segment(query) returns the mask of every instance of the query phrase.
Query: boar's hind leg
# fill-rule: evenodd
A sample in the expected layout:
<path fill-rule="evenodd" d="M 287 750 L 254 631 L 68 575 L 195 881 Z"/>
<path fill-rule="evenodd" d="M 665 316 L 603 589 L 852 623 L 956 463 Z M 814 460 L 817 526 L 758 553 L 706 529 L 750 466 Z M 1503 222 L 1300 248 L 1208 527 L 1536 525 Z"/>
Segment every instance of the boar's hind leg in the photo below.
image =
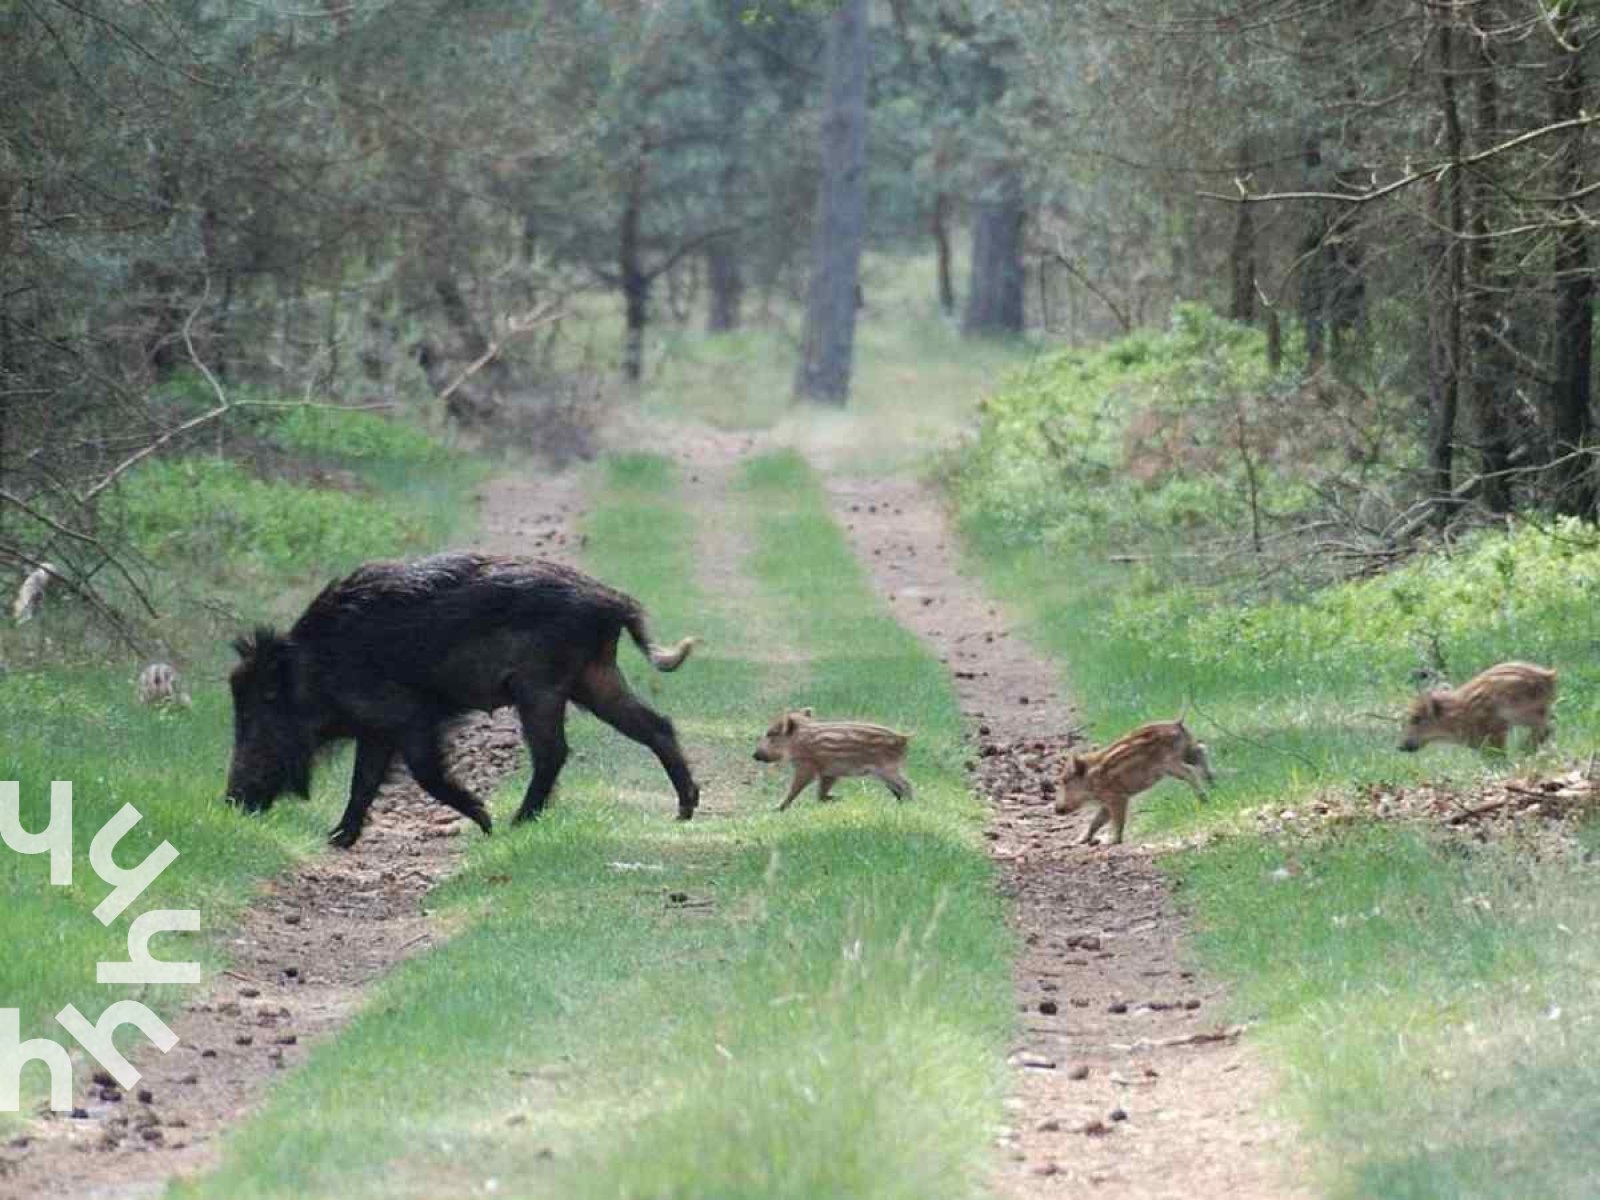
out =
<path fill-rule="evenodd" d="M 410 730 L 402 747 L 402 756 L 415 781 L 433 798 L 455 809 L 475 822 L 485 834 L 492 830 L 492 822 L 486 809 L 473 795 L 449 779 L 444 767 L 438 723 L 417 726 Z"/>
<path fill-rule="evenodd" d="M 698 804 L 699 790 L 683 755 L 670 720 L 648 707 L 633 694 L 617 668 L 597 665 L 589 668 L 580 679 L 572 697 L 599 718 L 628 737 L 651 749 L 663 766 L 677 793 L 680 820 L 690 820 Z"/>
<path fill-rule="evenodd" d="M 371 739 L 362 739 L 358 743 L 349 799 L 346 809 L 338 824 L 329 834 L 330 843 L 341 848 L 350 848 L 361 835 L 370 805 L 384 782 L 395 753 L 394 748 L 387 743 Z"/>
<path fill-rule="evenodd" d="M 533 768 L 532 776 L 522 804 L 513 820 L 516 824 L 538 817 L 543 810 L 567 759 L 569 750 L 564 731 L 567 698 L 559 692 L 541 691 L 525 697 L 519 695 L 517 707 Z"/>

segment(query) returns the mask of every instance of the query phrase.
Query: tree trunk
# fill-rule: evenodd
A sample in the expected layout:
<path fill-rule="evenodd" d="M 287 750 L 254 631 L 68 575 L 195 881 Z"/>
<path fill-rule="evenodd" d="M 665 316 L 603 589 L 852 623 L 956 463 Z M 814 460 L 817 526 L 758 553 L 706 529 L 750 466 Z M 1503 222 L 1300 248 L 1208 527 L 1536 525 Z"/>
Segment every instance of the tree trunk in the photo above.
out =
<path fill-rule="evenodd" d="M 826 110 L 822 134 L 822 168 L 804 341 L 794 389 L 796 398 L 843 405 L 849 396 L 856 319 L 860 259 L 865 237 L 866 211 L 865 143 L 867 118 L 868 10 L 867 0 L 845 0 L 829 19 Z"/>
<path fill-rule="evenodd" d="M 991 168 L 974 215 L 969 293 L 962 331 L 967 337 L 1022 333 L 1024 323 L 1024 273 L 1021 260 L 1022 236 L 1025 216 L 1021 175 L 1014 163 L 1000 163 Z"/>
<path fill-rule="evenodd" d="M 1511 511 L 1510 440 L 1502 399 L 1511 385 L 1512 371 L 1496 328 L 1500 323 L 1500 307 L 1509 290 L 1498 269 L 1496 244 L 1491 235 L 1497 187 L 1489 164 L 1480 164 L 1471 169 L 1469 206 L 1471 238 L 1468 252 L 1471 362 L 1470 405 L 1484 479 L 1479 496 L 1490 511 L 1500 513 Z M 1475 86 L 1475 145 L 1482 149 L 1498 141 L 1500 104 L 1498 66 L 1489 52 L 1488 39 L 1480 39 Z M 1474 20 L 1498 24 L 1498 5 L 1486 0 Z"/>
<path fill-rule="evenodd" d="M 1337 270 L 1334 245 L 1338 216 L 1328 201 L 1316 200 L 1308 203 L 1305 229 L 1299 243 L 1299 313 L 1306 341 L 1307 371 L 1313 373 L 1321 369 L 1327 358 L 1330 323 L 1335 305 L 1333 295 L 1337 287 Z M 1324 162 L 1320 134 L 1313 132 L 1307 136 L 1303 152 L 1305 185 L 1309 190 L 1330 191 L 1333 183 Z"/>
<path fill-rule="evenodd" d="M 475 361 L 488 351 L 489 341 L 478 324 L 464 293 L 453 273 L 440 266 L 431 283 L 447 321 L 458 339 L 462 355 L 470 361 Z"/>
<path fill-rule="evenodd" d="M 647 170 L 646 151 L 641 146 L 631 172 L 619 227 L 618 256 L 618 281 L 624 297 L 625 317 L 625 338 L 622 364 L 624 376 L 631 382 L 640 381 L 643 372 L 644 336 L 648 320 L 648 309 L 651 278 L 644 266 L 641 233 L 644 187 Z"/>
<path fill-rule="evenodd" d="M 1428 458 L 1438 522 L 1448 521 L 1453 491 L 1453 457 L 1459 395 L 1462 326 L 1461 305 L 1465 219 L 1462 186 L 1458 169 L 1454 166 L 1437 176 L 1431 186 L 1432 224 L 1443 233 L 1438 248 L 1444 275 L 1430 300 L 1430 346 Z M 1441 20 L 1435 34 L 1447 154 L 1452 163 L 1458 163 L 1464 150 L 1456 88 L 1456 33 L 1447 16 Z"/>
<path fill-rule="evenodd" d="M 1555 319 L 1552 380 L 1548 401 L 1556 464 L 1552 481 L 1555 506 L 1559 512 L 1593 518 L 1597 505 L 1595 466 L 1586 453 L 1590 444 L 1592 421 L 1592 353 L 1595 297 L 1594 258 L 1582 199 L 1574 200 L 1561 214 L 1566 223 L 1558 227 L 1555 251 Z M 1560 71 L 1551 82 L 1551 120 L 1559 123 L 1577 118 L 1585 108 L 1587 83 L 1581 51 L 1564 54 Z M 1573 196 L 1585 186 L 1588 172 L 1584 129 L 1568 132 L 1558 165 L 1556 193 Z M 1566 44 L 1572 44 L 1569 14 L 1560 19 L 1555 30 Z"/>
<path fill-rule="evenodd" d="M 744 122 L 749 103 L 748 90 L 736 60 L 731 57 L 722 70 L 718 114 L 723 159 L 717 182 L 719 221 L 730 230 L 740 229 L 743 223 L 744 155 Z M 715 238 L 706 245 L 704 255 L 710 297 L 706 325 L 708 332 L 728 332 L 740 327 L 744 286 L 741 237 L 731 232 Z"/>
<path fill-rule="evenodd" d="M 741 322 L 741 310 L 744 287 L 743 276 L 737 245 L 732 237 L 719 237 L 709 242 L 704 253 L 710 298 L 707 319 L 707 332 L 725 332 L 739 329 Z"/>
<path fill-rule="evenodd" d="M 936 253 L 938 297 L 940 308 L 946 317 L 954 317 L 956 301 L 952 275 L 952 250 L 949 226 L 950 197 L 942 188 L 935 196 L 931 221 L 931 227 Z"/>

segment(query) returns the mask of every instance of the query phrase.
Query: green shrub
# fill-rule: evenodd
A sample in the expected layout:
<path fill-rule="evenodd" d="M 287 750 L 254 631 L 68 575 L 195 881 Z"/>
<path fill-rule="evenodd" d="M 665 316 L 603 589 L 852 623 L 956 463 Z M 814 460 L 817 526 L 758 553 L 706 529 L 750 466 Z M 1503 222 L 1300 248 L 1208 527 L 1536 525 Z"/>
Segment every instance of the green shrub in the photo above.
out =
<path fill-rule="evenodd" d="M 364 462 L 377 460 L 418 465 L 432 463 L 446 457 L 450 452 L 420 429 L 375 413 L 356 410 L 321 407 L 317 408 L 296 408 L 275 416 L 267 426 L 268 436 L 277 444 L 286 449 Z"/>
<path fill-rule="evenodd" d="M 1373 394 L 1324 381 L 1303 381 L 1296 370 L 1277 378 L 1267 369 L 1263 334 L 1193 304 L 1178 307 L 1166 332 L 1139 331 L 1099 349 L 1061 351 L 1014 373 L 984 406 L 976 439 L 964 450 L 954 470 L 954 485 L 963 516 L 1001 544 L 1105 544 L 1137 538 L 1172 541 L 1206 528 L 1241 529 L 1251 520 L 1252 486 L 1257 510 L 1268 518 L 1301 512 L 1316 499 L 1309 481 L 1321 468 L 1344 469 L 1352 454 L 1369 454 L 1374 443 L 1395 460 L 1410 459 L 1409 440 L 1375 437 L 1398 419 Z M 1341 389 L 1335 405 L 1322 403 L 1321 388 Z"/>
<path fill-rule="evenodd" d="M 213 459 L 192 458 L 148 463 L 129 476 L 121 487 L 117 502 L 127 534 L 142 554 L 164 561 L 220 562 L 223 558 L 286 573 L 327 572 L 373 557 L 391 556 L 423 542 L 428 526 L 426 515 L 391 496 L 376 504 L 370 496 L 260 480 L 235 463 Z"/>

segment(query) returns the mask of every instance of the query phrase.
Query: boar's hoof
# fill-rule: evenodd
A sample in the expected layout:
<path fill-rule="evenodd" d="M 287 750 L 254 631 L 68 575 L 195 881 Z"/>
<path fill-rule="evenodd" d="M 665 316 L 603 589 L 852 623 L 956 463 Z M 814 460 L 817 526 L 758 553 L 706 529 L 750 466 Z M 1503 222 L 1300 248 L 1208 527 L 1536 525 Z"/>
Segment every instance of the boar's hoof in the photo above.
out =
<path fill-rule="evenodd" d="M 695 804 L 685 805 L 680 804 L 677 816 L 677 819 L 681 821 L 687 821 L 693 818 L 696 808 Z"/>
<path fill-rule="evenodd" d="M 328 841 L 330 845 L 343 849 L 350 849 L 360 837 L 362 831 L 358 828 L 353 829 L 343 826 L 337 826 L 328 834 Z"/>
<path fill-rule="evenodd" d="M 466 815 L 473 820 L 485 835 L 492 833 L 493 823 L 488 811 L 480 806 L 476 810 L 469 811 Z"/>

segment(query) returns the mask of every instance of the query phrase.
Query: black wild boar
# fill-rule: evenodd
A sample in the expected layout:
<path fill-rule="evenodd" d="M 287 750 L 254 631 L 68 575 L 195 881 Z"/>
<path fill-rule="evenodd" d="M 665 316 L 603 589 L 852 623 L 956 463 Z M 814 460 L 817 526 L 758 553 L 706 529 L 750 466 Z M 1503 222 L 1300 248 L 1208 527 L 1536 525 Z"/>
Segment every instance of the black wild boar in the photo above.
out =
<path fill-rule="evenodd" d="M 688 657 L 694 638 L 665 651 L 651 645 L 642 608 L 635 600 L 571 568 L 541 560 L 453 552 L 412 562 L 373 562 L 325 588 L 285 636 L 264 628 L 234 643 L 241 660 L 231 674 L 236 738 L 226 793 L 231 801 L 250 811 L 265 810 L 284 791 L 307 795 L 316 752 L 333 741 L 355 739 L 357 746 L 349 803 L 329 841 L 346 848 L 360 837 L 367 811 L 397 754 L 427 793 L 491 831 L 491 819 L 479 800 L 448 778 L 442 762 L 441 737 L 446 722 L 466 712 L 516 705 L 533 761 L 533 776 L 515 820 L 531 819 L 542 811 L 568 754 L 564 725 L 567 704 L 576 703 L 656 753 L 677 792 L 680 820 L 693 817 L 699 792 L 669 721 L 633 695 L 615 661 L 619 636 L 625 629 L 658 670 L 673 671 Z"/>

